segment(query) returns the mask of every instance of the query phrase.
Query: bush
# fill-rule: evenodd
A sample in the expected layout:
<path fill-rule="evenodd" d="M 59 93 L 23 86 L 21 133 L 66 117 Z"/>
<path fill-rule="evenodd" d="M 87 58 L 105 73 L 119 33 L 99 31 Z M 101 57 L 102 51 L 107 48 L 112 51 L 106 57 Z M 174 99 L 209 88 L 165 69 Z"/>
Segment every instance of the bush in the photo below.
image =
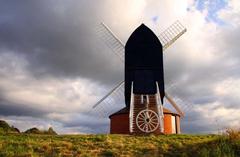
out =
<path fill-rule="evenodd" d="M 29 134 L 38 134 L 53 135 L 57 135 L 57 134 L 53 129 L 51 126 L 47 131 L 45 130 L 41 131 L 43 130 L 38 130 L 40 129 L 33 127 L 35 128 L 31 128 L 25 131 L 24 133 Z"/>
<path fill-rule="evenodd" d="M 226 130 L 226 134 L 231 141 L 235 141 L 240 140 L 240 129 L 229 128 Z"/>
<path fill-rule="evenodd" d="M 19 129 L 15 128 L 14 126 L 10 127 L 8 123 L 2 120 L 0 120 L 0 134 L 9 133 L 20 133 Z"/>

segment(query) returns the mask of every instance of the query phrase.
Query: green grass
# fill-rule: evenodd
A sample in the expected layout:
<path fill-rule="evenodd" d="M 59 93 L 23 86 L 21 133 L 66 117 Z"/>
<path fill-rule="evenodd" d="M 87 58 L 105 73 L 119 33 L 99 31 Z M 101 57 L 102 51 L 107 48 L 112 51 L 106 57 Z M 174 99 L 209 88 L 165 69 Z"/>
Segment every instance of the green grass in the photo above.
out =
<path fill-rule="evenodd" d="M 156 136 L 152 135 L 146 136 L 137 136 L 115 135 L 57 135 L 53 136 L 49 135 L 38 135 L 16 134 L 0 134 L 0 157 L 6 157 L 10 156 L 19 157 L 36 157 L 41 156 L 46 157 L 65 156 L 63 157 L 78 156 L 88 157 L 101 156 L 111 157 L 114 156 L 122 156 L 127 157 L 127 156 L 164 157 L 236 157 L 240 157 L 240 139 L 231 139 L 229 135 L 162 135 Z"/>

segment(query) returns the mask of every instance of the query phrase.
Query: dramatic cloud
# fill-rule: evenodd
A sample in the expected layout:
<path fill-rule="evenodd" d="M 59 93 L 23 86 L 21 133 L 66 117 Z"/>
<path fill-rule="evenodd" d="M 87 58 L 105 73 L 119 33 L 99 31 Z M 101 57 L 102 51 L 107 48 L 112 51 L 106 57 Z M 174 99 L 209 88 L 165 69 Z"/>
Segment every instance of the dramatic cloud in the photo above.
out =
<path fill-rule="evenodd" d="M 240 2 L 236 0 L 224 1 L 220 0 L 216 1 L 186 1 L 171 0 L 167 1 L 145 0 L 131 0 L 115 1 L 107 0 L 101 1 L 71 0 L 49 1 L 45 0 L 39 1 L 0 1 L 0 118 L 4 119 L 23 130 L 32 126 L 38 126 L 42 128 L 53 126 L 61 133 L 82 133 L 105 132 L 108 128 L 108 115 L 123 106 L 123 100 L 114 98 L 107 104 L 103 104 L 99 109 L 91 110 L 91 106 L 119 82 L 123 79 L 123 64 L 102 42 L 97 40 L 95 29 L 101 21 L 105 22 L 120 39 L 125 43 L 133 30 L 143 22 L 149 26 L 156 34 L 160 34 L 163 30 L 176 20 L 180 20 L 188 29 L 187 33 L 182 37 L 164 53 L 165 78 L 167 91 L 172 95 L 186 113 L 186 117 L 182 121 L 182 128 L 184 132 L 215 132 L 224 127 L 239 125 L 239 113 L 240 75 L 238 71 L 240 67 L 240 58 L 238 42 L 240 38 Z"/>

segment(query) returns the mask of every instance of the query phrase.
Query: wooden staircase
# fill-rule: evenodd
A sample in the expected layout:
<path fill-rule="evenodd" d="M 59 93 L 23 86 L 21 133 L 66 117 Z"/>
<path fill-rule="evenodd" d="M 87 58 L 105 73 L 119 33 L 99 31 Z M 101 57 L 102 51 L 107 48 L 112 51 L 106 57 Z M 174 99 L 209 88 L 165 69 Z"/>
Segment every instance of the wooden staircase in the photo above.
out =
<path fill-rule="evenodd" d="M 156 94 L 152 95 L 139 95 L 133 94 L 132 97 L 133 97 L 132 108 L 132 121 L 130 125 L 132 125 L 132 131 L 130 128 L 131 133 L 134 134 L 140 135 L 143 134 L 148 134 L 152 133 L 157 134 L 161 134 L 161 129 L 159 124 L 157 128 L 155 131 L 147 133 L 140 130 L 138 126 L 137 127 L 137 122 L 136 120 L 137 116 L 141 111 L 145 110 L 149 110 L 153 111 L 158 114 L 157 115 L 158 117 L 160 116 L 158 107 L 157 96 Z M 159 121 L 160 123 L 160 120 Z"/>

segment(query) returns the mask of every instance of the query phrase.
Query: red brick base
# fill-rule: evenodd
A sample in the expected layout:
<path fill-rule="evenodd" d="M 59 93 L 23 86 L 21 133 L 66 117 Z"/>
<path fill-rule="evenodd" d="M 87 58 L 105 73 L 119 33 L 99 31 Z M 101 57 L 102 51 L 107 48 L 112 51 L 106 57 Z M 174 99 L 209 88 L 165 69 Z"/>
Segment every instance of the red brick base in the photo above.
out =
<path fill-rule="evenodd" d="M 115 112 L 117 113 L 112 114 L 109 118 L 110 118 L 110 133 L 113 134 L 130 134 L 129 129 L 129 112 L 126 108 L 125 111 L 121 113 Z M 179 134 L 180 132 L 180 116 L 177 114 L 170 111 L 166 109 L 164 109 L 164 133 L 167 134 L 175 134 L 171 131 L 173 131 L 172 126 L 172 116 L 173 116 L 177 119 L 175 120 L 176 126 L 176 131 L 175 133 Z"/>

